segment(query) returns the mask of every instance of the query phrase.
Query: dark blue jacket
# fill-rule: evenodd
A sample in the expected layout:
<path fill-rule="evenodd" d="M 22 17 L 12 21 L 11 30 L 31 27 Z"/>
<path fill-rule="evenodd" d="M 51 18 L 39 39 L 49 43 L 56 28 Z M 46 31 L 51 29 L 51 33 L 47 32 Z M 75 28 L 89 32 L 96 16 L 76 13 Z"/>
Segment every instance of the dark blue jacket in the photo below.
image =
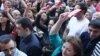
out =
<path fill-rule="evenodd" d="M 41 45 L 39 41 L 36 36 L 32 33 L 33 34 L 31 34 L 27 37 L 21 40 L 20 45 L 19 47 L 21 51 L 25 52 L 28 56 L 41 56 Z"/>
<path fill-rule="evenodd" d="M 100 40 L 100 36 L 95 38 L 96 39 L 91 40 L 91 39 L 88 32 L 83 32 L 85 33 L 82 33 L 80 37 L 82 41 L 83 45 L 84 56 L 91 56 L 92 53 L 96 45 Z"/>

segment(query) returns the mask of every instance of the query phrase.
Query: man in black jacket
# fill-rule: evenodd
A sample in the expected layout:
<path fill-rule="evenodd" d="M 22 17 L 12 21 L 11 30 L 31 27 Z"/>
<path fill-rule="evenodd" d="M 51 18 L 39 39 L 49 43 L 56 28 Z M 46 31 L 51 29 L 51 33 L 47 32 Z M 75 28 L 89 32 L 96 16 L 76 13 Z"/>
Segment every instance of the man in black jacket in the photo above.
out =
<path fill-rule="evenodd" d="M 29 56 L 41 56 L 41 45 L 39 41 L 35 35 L 34 35 L 32 26 L 32 22 L 27 18 L 24 17 L 22 18 L 18 20 L 17 19 L 16 25 L 16 29 L 19 36 L 23 38 L 22 39 L 19 46 L 20 50 L 24 52 Z"/>
<path fill-rule="evenodd" d="M 92 20 L 89 25 L 89 31 L 87 32 L 82 33 L 80 37 L 82 41 L 83 44 L 84 56 L 91 56 L 92 53 L 96 45 L 100 40 L 100 19 L 95 19 L 97 20 Z"/>

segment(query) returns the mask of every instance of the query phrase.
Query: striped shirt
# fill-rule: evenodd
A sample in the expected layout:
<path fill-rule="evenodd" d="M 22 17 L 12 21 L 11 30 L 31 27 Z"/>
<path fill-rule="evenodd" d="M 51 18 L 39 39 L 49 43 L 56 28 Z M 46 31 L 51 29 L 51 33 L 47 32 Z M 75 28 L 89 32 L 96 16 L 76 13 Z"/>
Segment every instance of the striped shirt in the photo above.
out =
<path fill-rule="evenodd" d="M 95 47 L 91 56 L 100 56 L 100 42 L 98 42 Z"/>

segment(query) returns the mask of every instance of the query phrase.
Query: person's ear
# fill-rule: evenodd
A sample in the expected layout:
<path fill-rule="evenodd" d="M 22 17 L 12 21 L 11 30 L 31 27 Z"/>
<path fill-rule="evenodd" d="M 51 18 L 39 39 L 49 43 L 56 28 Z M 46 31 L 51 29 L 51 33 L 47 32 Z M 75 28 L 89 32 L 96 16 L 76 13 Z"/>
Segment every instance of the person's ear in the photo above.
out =
<path fill-rule="evenodd" d="M 87 12 L 85 10 L 81 11 L 81 12 L 85 14 Z"/>
<path fill-rule="evenodd" d="M 17 47 L 17 45 L 15 41 L 14 42 L 15 47 Z"/>

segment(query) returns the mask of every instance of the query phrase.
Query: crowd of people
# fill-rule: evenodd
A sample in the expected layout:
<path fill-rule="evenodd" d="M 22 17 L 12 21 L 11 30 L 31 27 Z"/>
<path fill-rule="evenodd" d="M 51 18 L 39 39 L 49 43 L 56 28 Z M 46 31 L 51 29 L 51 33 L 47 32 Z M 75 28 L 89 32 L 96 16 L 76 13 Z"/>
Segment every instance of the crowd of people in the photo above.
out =
<path fill-rule="evenodd" d="M 98 0 L 0 0 L 0 56 L 100 56 L 100 1 Z"/>

